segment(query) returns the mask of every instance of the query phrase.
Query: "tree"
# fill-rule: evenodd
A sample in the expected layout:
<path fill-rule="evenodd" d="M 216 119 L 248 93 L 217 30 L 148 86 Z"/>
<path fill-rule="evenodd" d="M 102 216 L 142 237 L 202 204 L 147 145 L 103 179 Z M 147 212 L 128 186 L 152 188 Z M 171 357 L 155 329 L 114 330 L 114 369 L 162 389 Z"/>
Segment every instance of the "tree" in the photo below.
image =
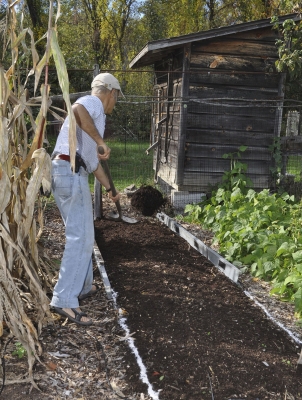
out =
<path fill-rule="evenodd" d="M 104 65 L 106 64 L 111 47 L 111 44 L 106 33 L 107 26 L 106 21 L 106 16 L 109 4 L 108 0 L 82 0 L 82 8 L 86 16 L 86 22 L 88 25 L 90 33 L 90 39 L 92 47 L 94 54 L 94 64 Z"/>
<path fill-rule="evenodd" d="M 274 24 L 275 29 L 279 30 L 281 38 L 276 43 L 278 48 L 279 58 L 276 62 L 276 67 L 279 72 L 286 72 L 287 76 L 286 93 L 286 97 L 301 101 L 302 85 L 302 25 L 301 21 L 295 22 L 291 19 L 284 21 L 280 28 L 278 21 L 278 17 L 273 17 L 272 21 Z M 297 9 L 301 13 L 302 9 Z"/>
<path fill-rule="evenodd" d="M 111 28 L 115 42 L 114 44 L 119 54 L 119 62 L 122 68 L 122 69 L 126 69 L 127 54 L 128 48 L 126 39 L 126 34 L 128 30 L 128 26 L 131 16 L 135 13 L 137 0 L 116 0 L 113 1 L 106 18 L 108 25 Z"/>
<path fill-rule="evenodd" d="M 166 20 L 166 16 L 163 10 L 163 5 L 161 0 L 147 0 L 140 6 L 139 11 L 142 16 L 141 19 L 142 26 L 145 28 L 142 30 L 145 38 L 145 44 L 147 41 L 151 41 L 165 38 L 167 35 L 167 29 L 168 25 Z"/>

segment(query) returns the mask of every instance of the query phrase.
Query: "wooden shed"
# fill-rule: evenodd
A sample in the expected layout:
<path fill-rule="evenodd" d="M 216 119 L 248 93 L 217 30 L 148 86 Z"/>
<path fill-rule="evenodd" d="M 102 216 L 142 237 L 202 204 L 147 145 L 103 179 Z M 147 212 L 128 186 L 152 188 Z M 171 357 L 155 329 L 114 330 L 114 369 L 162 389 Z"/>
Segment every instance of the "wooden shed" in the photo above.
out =
<path fill-rule="evenodd" d="M 230 160 L 222 156 L 226 154 L 237 152 L 240 146 L 248 146 L 242 157 L 242 161 L 248 165 L 247 174 L 253 182 L 253 187 L 257 189 L 270 188 L 271 168 L 273 164 L 272 149 L 274 138 L 280 136 L 284 93 L 285 75 L 276 72 L 275 65 L 278 55 L 275 43 L 279 33 L 272 28 L 271 19 L 263 19 L 166 39 L 149 42 L 134 58 L 130 64 L 130 68 L 141 68 L 150 65 L 154 66 L 155 76 L 154 95 L 156 100 L 153 107 L 151 140 L 154 150 L 154 167 L 156 178 L 165 183 L 175 191 L 204 192 L 220 181 L 224 172 L 230 169 Z M 301 20 L 297 13 L 278 18 L 280 23 L 287 19 Z"/>

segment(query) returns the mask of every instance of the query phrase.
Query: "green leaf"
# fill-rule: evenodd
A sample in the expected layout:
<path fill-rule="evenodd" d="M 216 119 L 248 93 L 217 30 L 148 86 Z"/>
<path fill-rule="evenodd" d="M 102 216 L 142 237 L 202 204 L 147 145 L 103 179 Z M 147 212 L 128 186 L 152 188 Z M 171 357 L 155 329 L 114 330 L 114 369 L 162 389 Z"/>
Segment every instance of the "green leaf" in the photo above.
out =
<path fill-rule="evenodd" d="M 255 198 L 256 192 L 252 189 L 250 189 L 247 194 L 246 197 L 249 201 L 250 201 Z"/>
<path fill-rule="evenodd" d="M 254 273 L 257 271 L 257 263 L 256 262 L 252 264 L 251 267 L 251 272 Z"/>
<path fill-rule="evenodd" d="M 284 242 L 279 248 L 276 253 L 276 257 L 279 257 L 281 255 L 289 252 L 289 246 L 288 242 Z"/>
<path fill-rule="evenodd" d="M 244 228 L 244 225 L 240 222 L 236 222 L 233 227 L 233 231 L 237 233 L 238 232 Z"/>
<path fill-rule="evenodd" d="M 297 275 L 290 275 L 285 279 L 284 283 L 285 285 L 289 284 L 294 283 L 297 281 L 298 277 Z"/>
<path fill-rule="evenodd" d="M 230 237 L 231 236 L 231 232 L 229 231 L 225 232 L 225 234 L 223 235 L 223 239 L 226 239 Z"/>
<path fill-rule="evenodd" d="M 278 231 L 278 232 L 280 235 L 285 233 L 285 231 L 284 226 L 279 226 Z"/>
<path fill-rule="evenodd" d="M 296 311 L 301 312 L 302 310 L 302 288 L 300 287 L 294 295 L 294 299 Z"/>
<path fill-rule="evenodd" d="M 267 254 L 273 257 L 275 257 L 276 253 L 276 245 L 269 245 L 266 250 Z"/>
<path fill-rule="evenodd" d="M 301 262 L 302 260 L 302 250 L 300 250 L 292 254 L 292 256 L 295 262 Z"/>
<path fill-rule="evenodd" d="M 266 273 L 267 273 L 275 269 L 275 265 L 274 262 L 270 261 L 265 262 L 263 264 L 263 268 L 265 272 Z"/>
<path fill-rule="evenodd" d="M 234 259 L 233 264 L 234 266 L 238 267 L 242 267 L 243 265 L 241 261 L 235 260 Z"/>
<path fill-rule="evenodd" d="M 191 211 L 194 210 L 195 206 L 196 205 L 191 204 L 187 204 L 185 207 L 185 208 L 184 212 L 187 213 L 193 212 Z"/>
<path fill-rule="evenodd" d="M 231 197 L 231 202 L 233 202 L 239 199 L 241 195 L 241 191 L 240 188 L 237 188 L 232 192 Z"/>
<path fill-rule="evenodd" d="M 248 255 L 242 258 L 242 260 L 243 264 L 247 265 L 251 265 L 254 260 L 255 262 L 256 258 L 253 254 L 248 254 Z"/>
<path fill-rule="evenodd" d="M 255 259 L 260 259 L 263 255 L 263 250 L 259 247 L 255 249 L 252 253 L 254 255 Z"/>

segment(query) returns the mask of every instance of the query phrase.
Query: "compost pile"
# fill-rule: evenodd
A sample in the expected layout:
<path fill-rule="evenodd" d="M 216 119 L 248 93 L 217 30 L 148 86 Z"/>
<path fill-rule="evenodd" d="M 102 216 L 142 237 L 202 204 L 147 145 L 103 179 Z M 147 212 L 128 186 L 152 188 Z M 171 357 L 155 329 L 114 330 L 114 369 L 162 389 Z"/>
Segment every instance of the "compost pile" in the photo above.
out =
<path fill-rule="evenodd" d="M 153 187 L 148 185 L 143 185 L 132 195 L 131 200 L 131 206 L 139 211 L 145 216 L 151 216 L 163 206 L 167 203 L 167 199 L 163 197 L 162 193 Z"/>

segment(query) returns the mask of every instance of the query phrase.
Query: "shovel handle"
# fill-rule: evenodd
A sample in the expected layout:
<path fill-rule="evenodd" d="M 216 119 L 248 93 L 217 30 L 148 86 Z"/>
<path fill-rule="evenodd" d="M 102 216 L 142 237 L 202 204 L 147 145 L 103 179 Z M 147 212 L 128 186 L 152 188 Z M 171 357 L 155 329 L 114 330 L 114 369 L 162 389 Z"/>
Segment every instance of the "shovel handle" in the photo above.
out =
<path fill-rule="evenodd" d="M 112 196 L 115 197 L 117 193 L 112 179 L 108 164 L 106 160 L 102 160 L 104 170 L 108 178 L 110 186 L 112 192 Z M 122 213 L 120 204 L 119 200 L 116 202 L 115 202 L 120 218 L 122 215 Z M 104 154 L 104 150 L 102 146 L 98 146 L 98 151 L 100 155 Z"/>

